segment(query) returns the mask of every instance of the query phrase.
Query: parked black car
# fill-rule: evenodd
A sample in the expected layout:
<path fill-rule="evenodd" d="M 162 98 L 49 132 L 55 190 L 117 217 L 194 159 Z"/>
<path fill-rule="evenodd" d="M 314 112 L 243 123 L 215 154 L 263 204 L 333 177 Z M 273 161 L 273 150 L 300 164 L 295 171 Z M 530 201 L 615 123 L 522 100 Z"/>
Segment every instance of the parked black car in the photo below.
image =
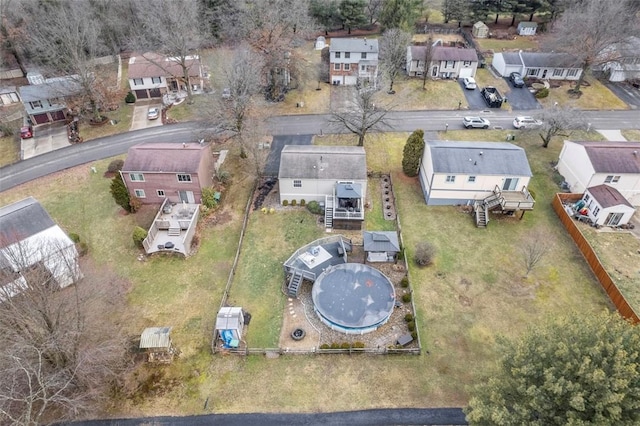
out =
<path fill-rule="evenodd" d="M 525 86 L 524 80 L 523 79 L 520 73 L 514 72 L 512 72 L 509 77 L 509 78 L 513 85 L 517 88 L 521 88 Z"/>

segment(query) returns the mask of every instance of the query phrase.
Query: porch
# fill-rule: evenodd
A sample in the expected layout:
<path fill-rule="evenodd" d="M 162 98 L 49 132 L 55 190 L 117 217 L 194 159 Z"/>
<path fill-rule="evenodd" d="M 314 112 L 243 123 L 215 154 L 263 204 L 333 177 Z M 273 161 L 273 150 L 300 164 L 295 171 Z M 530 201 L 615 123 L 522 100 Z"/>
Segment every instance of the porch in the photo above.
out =
<path fill-rule="evenodd" d="M 522 211 L 522 216 L 526 210 L 533 210 L 535 201 L 525 186 L 519 191 L 503 190 L 496 186 L 492 194 L 482 200 L 478 200 L 474 202 L 473 209 L 477 227 L 485 228 L 489 220 L 489 212 L 493 210 L 497 210 L 507 214 L 517 211 Z"/>
<path fill-rule="evenodd" d="M 189 255 L 191 244 L 195 230 L 199 214 L 199 204 L 181 203 L 173 203 L 165 199 L 160 208 L 143 243 L 144 248 L 147 254 L 159 252 L 166 252 L 179 253 L 185 256 Z"/>
<path fill-rule="evenodd" d="M 364 211 L 363 192 L 362 185 L 357 183 L 338 183 L 335 188 L 333 194 L 325 196 L 325 224 L 326 228 L 348 229 L 361 229 L 361 223 L 364 219 Z"/>

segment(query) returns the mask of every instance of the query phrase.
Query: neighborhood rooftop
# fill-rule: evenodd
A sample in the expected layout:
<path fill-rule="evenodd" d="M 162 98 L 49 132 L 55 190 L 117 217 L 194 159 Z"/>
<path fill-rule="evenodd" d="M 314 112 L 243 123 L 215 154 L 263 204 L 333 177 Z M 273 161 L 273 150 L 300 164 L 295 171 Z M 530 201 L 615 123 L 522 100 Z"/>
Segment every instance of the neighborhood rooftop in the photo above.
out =
<path fill-rule="evenodd" d="M 478 58 L 477 53 L 475 49 L 462 48 L 437 46 L 433 48 L 432 57 L 433 60 L 446 61 L 462 61 L 477 62 Z M 422 54 L 424 58 L 424 50 L 422 50 Z M 419 58 L 421 56 L 415 56 Z"/>
<path fill-rule="evenodd" d="M 364 147 L 348 146 L 309 146 L 287 145 L 282 149 L 279 174 L 279 178 L 286 178 L 337 179 L 366 179 L 366 159 Z"/>
<path fill-rule="evenodd" d="M 575 66 L 575 67 L 579 67 L 577 59 L 570 55 L 563 53 L 526 52 L 503 52 L 502 55 L 506 64 L 513 65 L 523 65 L 530 68 L 541 67 L 556 67 L 563 68 Z"/>
<path fill-rule="evenodd" d="M 47 99 L 52 99 L 77 94 L 81 89 L 80 84 L 76 81 L 75 77 L 65 77 L 67 78 L 50 79 L 41 84 L 21 86 L 19 92 L 23 102 L 30 102 Z"/>
<path fill-rule="evenodd" d="M 128 154 L 124 164 L 122 170 L 128 172 L 136 171 L 149 172 L 197 172 L 202 156 L 203 149 L 207 146 L 199 143 L 187 143 L 183 144 L 175 143 L 144 143 L 132 147 L 128 150 Z"/>
<path fill-rule="evenodd" d="M 37 200 L 32 197 L 30 197 L 14 203 L 0 208 L 0 247 L 5 247 L 19 241 L 55 226 L 54 222 L 50 216 Z"/>
<path fill-rule="evenodd" d="M 330 51 L 333 52 L 339 51 L 340 52 L 378 52 L 378 39 L 356 38 L 334 38 L 330 40 Z"/>
<path fill-rule="evenodd" d="M 592 163 L 595 172 L 600 173 L 631 173 L 635 174 L 640 173 L 640 142 L 608 142 L 572 141 L 583 146 Z"/>
<path fill-rule="evenodd" d="M 531 170 L 525 152 L 522 148 L 506 142 L 461 142 L 439 141 L 427 141 L 427 148 L 431 151 L 434 173 L 454 173 L 474 175 L 499 175 L 532 176 Z"/>
<path fill-rule="evenodd" d="M 588 188 L 588 190 L 602 208 L 606 208 L 621 205 L 625 205 L 631 208 L 634 208 L 629 202 L 617 189 L 605 184 L 601 184 L 593 187 Z"/>
<path fill-rule="evenodd" d="M 164 56 L 154 53 L 145 53 L 143 54 L 137 54 L 129 59 L 128 77 L 131 78 L 157 77 L 162 76 L 183 76 L 183 70 L 178 60 L 173 60 Z M 189 56 L 186 60 L 186 65 L 189 72 L 190 76 L 195 76 L 199 75 L 199 56 Z"/>
<path fill-rule="evenodd" d="M 365 231 L 363 234 L 364 251 L 381 252 L 385 251 L 390 252 L 396 252 L 400 251 L 400 247 L 397 232 L 393 231 Z"/>

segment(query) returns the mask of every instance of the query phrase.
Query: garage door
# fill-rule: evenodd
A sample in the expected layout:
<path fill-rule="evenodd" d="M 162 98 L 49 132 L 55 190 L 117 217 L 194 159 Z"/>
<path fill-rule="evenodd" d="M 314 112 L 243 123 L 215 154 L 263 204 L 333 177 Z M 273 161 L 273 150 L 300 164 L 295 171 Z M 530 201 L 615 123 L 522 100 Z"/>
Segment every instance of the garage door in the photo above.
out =
<path fill-rule="evenodd" d="M 56 112 L 52 112 L 51 115 L 53 121 L 61 121 L 66 119 L 65 115 L 63 111 L 54 111 Z"/>
<path fill-rule="evenodd" d="M 135 90 L 135 94 L 137 99 L 145 99 L 149 97 L 147 91 L 145 90 Z"/>
<path fill-rule="evenodd" d="M 34 120 L 36 124 L 42 124 L 47 123 L 49 122 L 49 118 L 47 114 L 37 114 L 33 115 L 33 120 Z"/>
<path fill-rule="evenodd" d="M 355 76 L 345 76 L 345 79 L 344 84 L 347 85 L 356 85 L 357 83 L 357 77 Z"/>
<path fill-rule="evenodd" d="M 464 68 L 460 69 L 459 78 L 462 78 L 473 77 L 473 69 L 469 67 L 470 68 Z"/>
<path fill-rule="evenodd" d="M 149 90 L 151 99 L 152 98 L 158 98 L 162 97 L 162 94 L 160 89 L 158 88 L 154 88 Z"/>

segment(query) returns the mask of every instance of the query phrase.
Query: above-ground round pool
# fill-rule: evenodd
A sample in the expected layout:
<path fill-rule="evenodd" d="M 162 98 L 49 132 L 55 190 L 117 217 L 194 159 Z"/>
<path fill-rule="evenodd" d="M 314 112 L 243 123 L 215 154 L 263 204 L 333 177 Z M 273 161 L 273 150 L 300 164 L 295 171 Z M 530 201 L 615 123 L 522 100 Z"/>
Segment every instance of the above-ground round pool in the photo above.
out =
<path fill-rule="evenodd" d="M 326 269 L 319 275 L 313 285 L 312 296 L 315 311 L 323 323 L 335 330 L 350 334 L 363 334 L 373 331 L 387 322 L 393 311 L 395 302 L 395 291 L 393 285 L 387 277 L 376 269 L 366 265 L 357 263 L 346 263 L 333 266 Z"/>

